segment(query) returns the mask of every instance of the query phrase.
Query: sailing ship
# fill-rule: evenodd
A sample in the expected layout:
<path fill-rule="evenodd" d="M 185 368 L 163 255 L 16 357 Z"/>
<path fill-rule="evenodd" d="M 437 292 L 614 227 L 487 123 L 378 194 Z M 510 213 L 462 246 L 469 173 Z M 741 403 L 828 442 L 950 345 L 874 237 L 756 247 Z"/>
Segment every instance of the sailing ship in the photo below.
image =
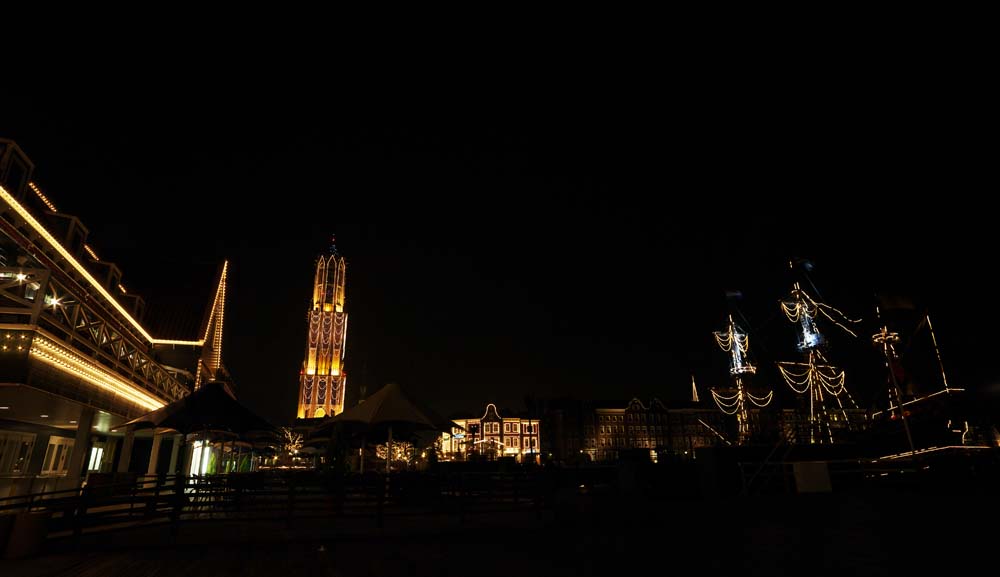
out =
<path fill-rule="evenodd" d="M 862 320 L 849 318 L 843 311 L 824 302 L 808 274 L 803 274 L 779 303 L 782 313 L 793 328 L 799 359 L 775 362 L 779 373 L 799 401 L 797 408 L 775 411 L 782 440 L 795 444 L 820 445 L 861 443 L 872 456 L 900 458 L 930 451 L 981 449 L 1000 446 L 1000 432 L 994 416 L 989 416 L 963 388 L 949 384 L 931 320 L 925 309 L 881 296 L 872 321 L 871 341 L 878 356 L 871 355 L 872 349 L 853 347 L 849 364 L 859 374 L 869 375 L 861 382 L 874 384 L 878 363 L 883 365 L 884 388 L 869 386 L 860 391 L 861 407 L 848 387 L 847 371 L 832 360 L 830 343 L 835 331 L 858 340 Z M 729 314 L 725 330 L 713 332 L 717 346 L 728 355 L 729 387 L 710 389 L 718 409 L 736 419 L 736 445 L 748 444 L 755 429 L 752 419 L 757 409 L 769 406 L 774 399 L 774 391 L 751 390 L 752 380 L 759 377 L 757 365 L 752 362 L 749 332 Z M 793 270 L 804 261 L 790 261 Z"/>

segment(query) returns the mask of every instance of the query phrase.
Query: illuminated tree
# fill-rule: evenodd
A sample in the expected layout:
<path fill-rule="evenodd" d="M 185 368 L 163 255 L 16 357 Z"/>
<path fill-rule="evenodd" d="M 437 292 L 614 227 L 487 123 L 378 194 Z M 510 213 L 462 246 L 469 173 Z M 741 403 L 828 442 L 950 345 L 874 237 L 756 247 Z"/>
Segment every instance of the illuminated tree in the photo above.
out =
<path fill-rule="evenodd" d="M 281 428 L 282 434 L 283 449 L 289 454 L 296 454 L 301 448 L 303 444 L 303 438 L 302 434 L 298 433 L 287 427 Z"/>
<path fill-rule="evenodd" d="M 409 463 L 414 453 L 413 445 L 409 442 L 403 441 L 394 441 L 392 445 L 393 461 Z M 376 446 L 376 454 L 378 458 L 385 460 L 387 453 L 387 444 L 380 444 Z"/>

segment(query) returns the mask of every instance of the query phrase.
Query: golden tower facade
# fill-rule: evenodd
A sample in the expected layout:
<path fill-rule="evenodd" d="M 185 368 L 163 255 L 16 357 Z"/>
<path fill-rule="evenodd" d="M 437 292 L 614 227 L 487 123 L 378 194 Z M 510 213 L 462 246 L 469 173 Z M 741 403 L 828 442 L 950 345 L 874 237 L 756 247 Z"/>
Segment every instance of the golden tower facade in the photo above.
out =
<path fill-rule="evenodd" d="M 329 256 L 320 256 L 317 261 L 311 310 L 307 314 L 309 326 L 305 356 L 300 375 L 300 392 L 297 418 L 316 418 L 334 416 L 343 411 L 346 375 L 343 369 L 347 326 L 347 314 L 345 310 L 345 276 L 346 264 L 344 258 L 337 253 L 334 245 Z"/>

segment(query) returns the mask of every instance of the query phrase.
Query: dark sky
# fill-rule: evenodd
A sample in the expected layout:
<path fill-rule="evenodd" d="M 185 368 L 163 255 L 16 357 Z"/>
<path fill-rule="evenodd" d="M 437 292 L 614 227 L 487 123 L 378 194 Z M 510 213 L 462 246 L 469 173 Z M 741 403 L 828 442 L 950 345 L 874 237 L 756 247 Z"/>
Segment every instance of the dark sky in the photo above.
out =
<path fill-rule="evenodd" d="M 760 108 L 716 99 L 659 106 L 652 100 L 606 110 L 549 108 L 499 115 L 488 110 L 365 117 L 323 108 L 321 101 L 263 101 L 230 109 L 222 99 L 197 109 L 164 111 L 132 105 L 24 110 L 0 123 L 0 135 L 16 139 L 36 164 L 36 179 L 60 209 L 81 217 L 99 254 L 124 269 L 123 284 L 146 296 L 151 315 L 185 306 L 200 320 L 216 263 L 227 257 L 231 265 L 224 359 L 248 405 L 278 423 L 294 415 L 315 256 L 327 250 L 331 233 L 348 262 L 348 405 L 364 383 L 370 392 L 394 380 L 446 412 L 478 412 L 488 401 L 519 410 L 525 395 L 591 398 L 685 398 L 694 372 L 703 388 L 724 381 L 725 356 L 714 348 L 711 331 L 720 329 L 729 310 L 724 291 L 739 289 L 760 364 L 793 357 L 793 334 L 777 305 L 794 281 L 787 260 L 806 257 L 816 265 L 811 277 L 824 299 L 870 321 L 875 291 L 911 294 L 930 310 L 953 385 L 993 386 L 994 346 L 987 338 L 999 320 L 992 305 L 995 219 L 979 175 L 986 153 L 966 136 L 961 117 L 913 103 L 843 97 L 814 107 L 779 100 Z M 830 354 L 848 365 L 872 351 L 866 340 L 843 340 Z M 862 398 L 875 397 L 884 376 L 857 372 L 848 380 Z"/>

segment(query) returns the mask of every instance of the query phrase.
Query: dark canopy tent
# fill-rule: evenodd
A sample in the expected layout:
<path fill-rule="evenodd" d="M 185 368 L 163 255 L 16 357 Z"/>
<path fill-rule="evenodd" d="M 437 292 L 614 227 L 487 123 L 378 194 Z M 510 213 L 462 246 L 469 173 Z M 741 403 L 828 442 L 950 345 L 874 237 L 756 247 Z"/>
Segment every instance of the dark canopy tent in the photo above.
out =
<path fill-rule="evenodd" d="M 213 436 L 228 439 L 235 447 L 237 439 L 247 442 L 253 452 L 276 442 L 276 428 L 241 404 L 232 396 L 223 382 L 207 382 L 189 395 L 152 412 L 122 424 L 115 429 L 133 428 L 171 429 L 183 434 L 200 434 L 204 442 Z"/>
<path fill-rule="evenodd" d="M 393 435 L 409 435 L 421 431 L 436 431 L 447 432 L 458 425 L 442 417 L 406 392 L 398 384 L 390 383 L 357 405 L 321 424 L 313 431 L 314 435 L 330 432 L 336 428 L 348 430 L 377 438 L 386 437 L 390 455 Z M 389 466 L 389 459 L 387 459 L 387 471 Z"/>
<path fill-rule="evenodd" d="M 242 437 L 256 433 L 265 434 L 275 431 L 275 427 L 243 406 L 228 392 L 223 382 L 208 382 L 186 397 L 123 424 L 115 429 L 131 427 L 140 428 L 163 428 L 172 429 L 185 434 L 204 431 L 221 432 Z"/>

